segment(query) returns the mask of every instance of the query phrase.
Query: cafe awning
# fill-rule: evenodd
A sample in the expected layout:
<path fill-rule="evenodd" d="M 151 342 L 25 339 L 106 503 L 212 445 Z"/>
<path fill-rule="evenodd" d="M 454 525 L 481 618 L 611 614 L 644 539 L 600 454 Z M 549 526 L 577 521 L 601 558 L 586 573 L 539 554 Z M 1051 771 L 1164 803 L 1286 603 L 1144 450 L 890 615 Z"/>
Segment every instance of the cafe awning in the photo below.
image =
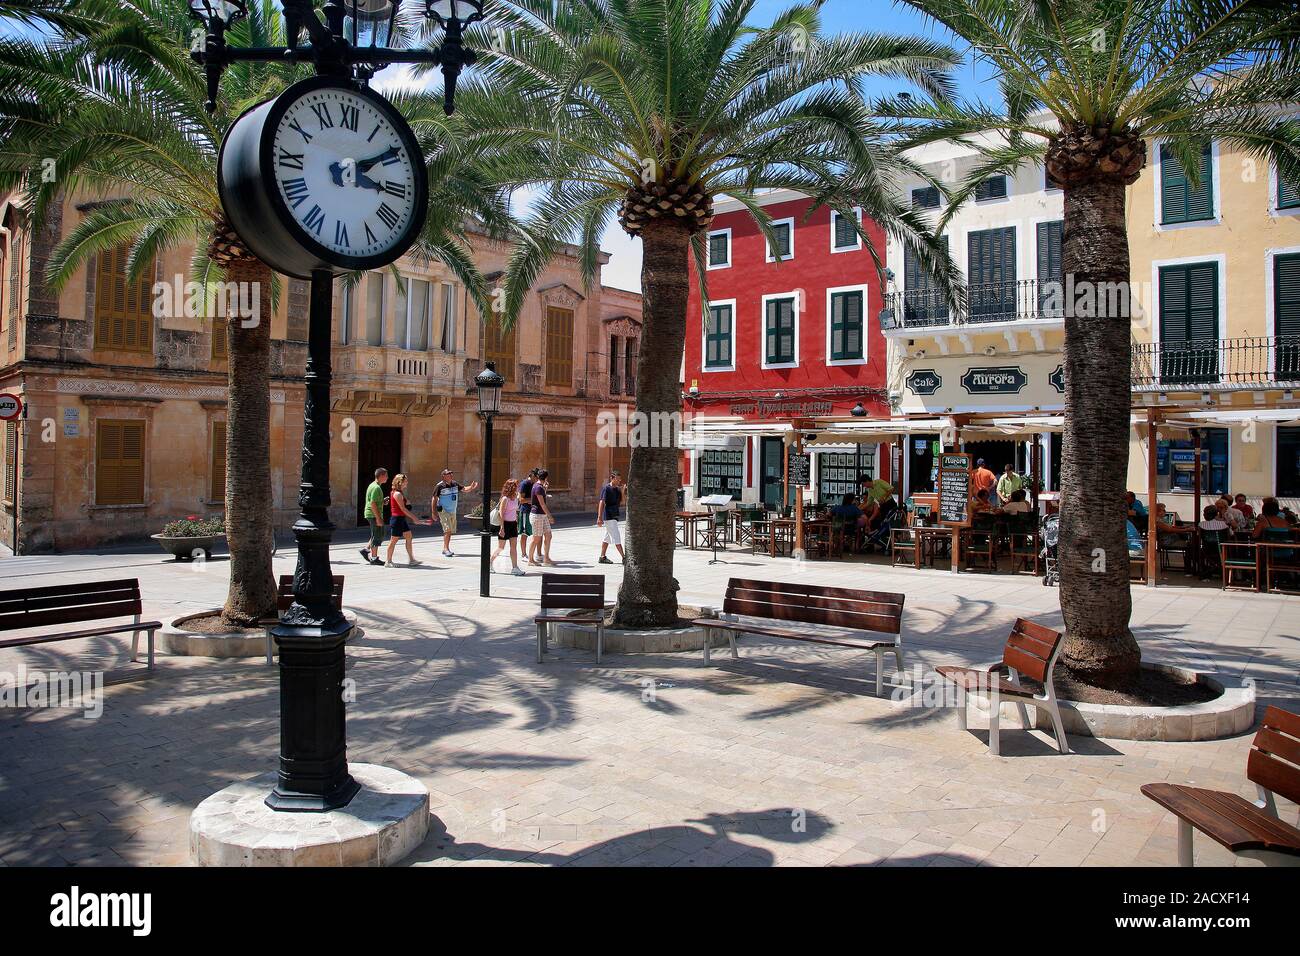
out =
<path fill-rule="evenodd" d="M 950 417 L 919 419 L 873 419 L 818 423 L 809 431 L 815 431 L 816 436 L 809 444 L 816 446 L 850 443 L 870 443 L 891 442 L 900 437 L 916 434 L 937 434 L 945 429 L 954 427 Z"/>
<path fill-rule="evenodd" d="M 744 443 L 740 440 L 749 436 L 759 436 L 780 437 L 789 434 L 792 430 L 791 424 L 775 422 L 748 422 L 737 420 L 733 421 L 692 422 L 689 429 L 683 430 L 679 437 L 680 447 L 688 449 L 733 447 L 739 447 Z"/>
<path fill-rule="evenodd" d="M 1008 417 L 968 422 L 961 427 L 963 436 L 974 435 L 999 435 L 1007 437 L 1027 437 L 1037 434 L 1063 432 L 1064 416 L 1027 416 L 1025 417 Z"/>

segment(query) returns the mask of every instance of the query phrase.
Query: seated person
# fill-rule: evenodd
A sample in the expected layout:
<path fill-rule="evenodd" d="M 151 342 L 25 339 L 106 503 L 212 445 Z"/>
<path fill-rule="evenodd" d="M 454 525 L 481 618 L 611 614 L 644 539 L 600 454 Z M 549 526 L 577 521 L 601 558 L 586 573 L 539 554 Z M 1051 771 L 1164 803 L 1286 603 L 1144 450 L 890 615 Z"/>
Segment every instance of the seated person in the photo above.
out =
<path fill-rule="evenodd" d="M 1268 497 L 1263 500 L 1261 508 L 1261 515 L 1252 532 L 1252 538 L 1257 541 L 1262 539 L 1266 528 L 1289 528 L 1287 521 L 1282 517 L 1280 504 L 1276 498 Z"/>
<path fill-rule="evenodd" d="M 1148 517 L 1147 509 L 1132 491 L 1127 491 L 1125 496 L 1126 498 L 1127 514 L 1129 518 L 1138 521 L 1146 521 Z"/>
<path fill-rule="evenodd" d="M 1229 530 L 1227 523 L 1220 518 L 1218 508 L 1213 504 L 1209 504 L 1204 507 L 1203 512 L 1203 519 L 1199 523 L 1199 528 L 1204 531 L 1222 532 Z"/>
<path fill-rule="evenodd" d="M 1239 511 L 1249 519 L 1254 517 L 1255 513 L 1253 508 L 1247 501 L 1245 494 L 1237 493 L 1232 507 Z"/>
<path fill-rule="evenodd" d="M 971 500 L 971 510 L 972 514 L 987 513 L 993 511 L 987 488 L 980 488 Z"/>
<path fill-rule="evenodd" d="M 1244 514 L 1232 506 L 1230 500 L 1225 496 L 1218 499 L 1215 504 L 1220 519 L 1226 522 L 1231 531 L 1244 531 L 1247 527 L 1247 520 Z"/>
<path fill-rule="evenodd" d="M 1023 514 L 1032 512 L 1032 505 L 1026 499 L 1026 492 L 1022 489 L 1017 489 L 1011 493 L 1009 500 L 1002 507 L 1002 511 L 1006 514 Z"/>
<path fill-rule="evenodd" d="M 1157 532 L 1159 536 L 1172 535 L 1178 535 L 1190 533 L 1190 529 L 1179 525 L 1174 515 L 1167 512 L 1166 506 L 1162 501 L 1156 504 Z"/>
<path fill-rule="evenodd" d="M 1284 506 L 1282 508 L 1282 516 L 1290 526 L 1294 526 L 1300 523 L 1300 519 L 1290 507 Z"/>
<path fill-rule="evenodd" d="M 1126 531 L 1127 547 L 1130 557 L 1141 557 L 1144 553 L 1144 543 L 1139 533 L 1137 528 L 1131 520 L 1126 520 Z"/>
<path fill-rule="evenodd" d="M 856 503 L 854 495 L 850 493 L 843 494 L 841 503 L 831 508 L 831 516 L 842 518 L 845 524 L 857 525 L 864 516 L 863 512 Z"/>

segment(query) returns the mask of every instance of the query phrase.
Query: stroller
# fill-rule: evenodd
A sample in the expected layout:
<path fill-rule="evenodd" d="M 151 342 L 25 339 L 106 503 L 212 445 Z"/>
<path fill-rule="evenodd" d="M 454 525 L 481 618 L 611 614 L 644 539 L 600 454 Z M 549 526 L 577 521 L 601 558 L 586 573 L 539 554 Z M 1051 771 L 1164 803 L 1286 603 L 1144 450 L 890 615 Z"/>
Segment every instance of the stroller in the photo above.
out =
<path fill-rule="evenodd" d="M 1043 586 L 1059 586 L 1058 554 L 1059 536 L 1059 513 L 1043 517 L 1040 530 L 1043 547 L 1040 554 L 1045 563 L 1045 570 L 1043 582 Z"/>

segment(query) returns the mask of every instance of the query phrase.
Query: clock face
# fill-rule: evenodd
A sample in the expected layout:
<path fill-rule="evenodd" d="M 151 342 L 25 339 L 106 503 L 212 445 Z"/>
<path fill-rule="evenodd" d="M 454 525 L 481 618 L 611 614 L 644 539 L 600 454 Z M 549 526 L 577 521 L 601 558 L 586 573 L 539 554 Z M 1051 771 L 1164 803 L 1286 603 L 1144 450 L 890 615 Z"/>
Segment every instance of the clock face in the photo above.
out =
<path fill-rule="evenodd" d="M 305 91 L 287 104 L 273 130 L 268 147 L 276 188 L 288 212 L 299 228 L 335 256 L 361 258 L 381 256 L 402 244 L 417 217 L 417 170 L 408 146 L 409 132 L 399 131 L 386 111 L 371 99 L 347 87 L 325 86 Z"/>

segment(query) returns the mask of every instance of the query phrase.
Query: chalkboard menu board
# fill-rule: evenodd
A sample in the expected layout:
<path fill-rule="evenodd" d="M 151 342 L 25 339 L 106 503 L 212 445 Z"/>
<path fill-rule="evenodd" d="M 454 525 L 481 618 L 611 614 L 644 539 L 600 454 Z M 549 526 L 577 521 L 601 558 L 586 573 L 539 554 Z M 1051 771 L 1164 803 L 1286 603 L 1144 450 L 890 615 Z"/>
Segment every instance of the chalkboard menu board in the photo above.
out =
<path fill-rule="evenodd" d="M 711 494 L 730 494 L 740 499 L 743 480 L 743 450 L 702 450 L 698 460 L 698 495 L 702 497 Z"/>
<path fill-rule="evenodd" d="M 819 500 L 822 504 L 839 505 L 844 494 L 857 495 L 861 493 L 858 481 L 859 474 L 871 475 L 874 471 L 875 448 L 858 452 L 822 452 L 818 454 Z"/>
<path fill-rule="evenodd" d="M 937 461 L 938 477 L 939 519 L 943 524 L 964 526 L 970 524 L 971 464 L 971 456 L 967 454 L 940 454 Z"/>
<path fill-rule="evenodd" d="M 811 455 L 799 453 L 792 447 L 788 452 L 788 483 L 790 487 L 805 487 L 810 484 L 811 466 Z"/>

